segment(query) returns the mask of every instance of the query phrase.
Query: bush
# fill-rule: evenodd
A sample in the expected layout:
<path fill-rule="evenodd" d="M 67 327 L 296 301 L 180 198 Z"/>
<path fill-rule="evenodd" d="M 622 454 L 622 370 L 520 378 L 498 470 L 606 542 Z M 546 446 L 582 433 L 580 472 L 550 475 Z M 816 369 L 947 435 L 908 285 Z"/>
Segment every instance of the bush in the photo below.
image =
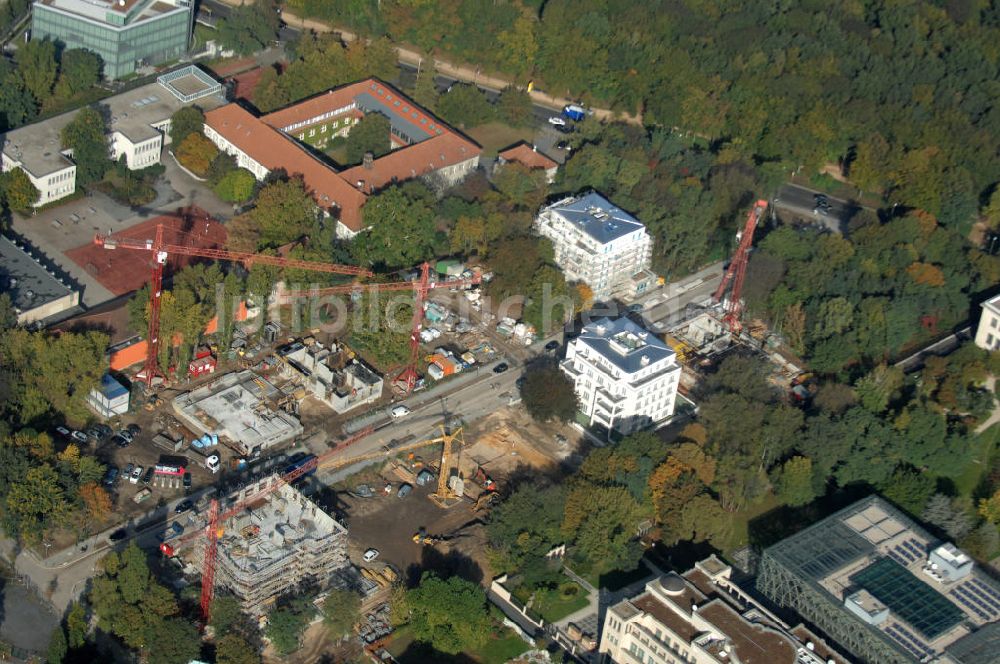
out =
<path fill-rule="evenodd" d="M 215 145 L 201 133 L 190 133 L 181 143 L 176 152 L 177 159 L 184 167 L 200 177 L 206 176 L 214 159 L 218 156 L 219 152 Z"/>
<path fill-rule="evenodd" d="M 226 174 L 213 189 L 219 197 L 226 202 L 235 203 L 245 203 L 253 196 L 256 180 L 252 173 L 244 169 L 236 169 Z"/>

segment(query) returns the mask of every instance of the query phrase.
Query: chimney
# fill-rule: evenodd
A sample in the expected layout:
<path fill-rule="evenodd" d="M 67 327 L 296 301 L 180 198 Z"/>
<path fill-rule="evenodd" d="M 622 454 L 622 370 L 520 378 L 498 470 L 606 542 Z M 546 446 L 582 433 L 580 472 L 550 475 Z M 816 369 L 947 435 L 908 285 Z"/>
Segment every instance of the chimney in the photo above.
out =
<path fill-rule="evenodd" d="M 532 151 L 537 153 L 537 147 L 536 145 L 532 145 Z"/>
<path fill-rule="evenodd" d="M 363 167 L 368 170 L 372 170 L 373 166 L 374 156 L 372 152 L 366 152 L 363 157 Z"/>
<path fill-rule="evenodd" d="M 357 180 L 357 188 L 362 191 L 364 191 L 365 180 Z"/>

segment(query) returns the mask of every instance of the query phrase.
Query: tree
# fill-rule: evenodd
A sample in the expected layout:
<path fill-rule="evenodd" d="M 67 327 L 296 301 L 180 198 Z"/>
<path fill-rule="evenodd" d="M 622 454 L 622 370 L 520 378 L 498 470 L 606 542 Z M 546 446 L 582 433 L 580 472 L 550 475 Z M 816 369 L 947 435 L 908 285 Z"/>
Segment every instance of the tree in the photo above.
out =
<path fill-rule="evenodd" d="M 14 168 L 0 176 L 0 184 L 4 198 L 11 209 L 18 212 L 27 213 L 37 204 L 40 194 L 27 175 L 21 168 Z"/>
<path fill-rule="evenodd" d="M 23 479 L 11 485 L 6 496 L 6 510 L 3 516 L 4 528 L 9 534 L 15 534 L 24 541 L 34 542 L 40 539 L 45 530 L 52 526 L 64 526 L 70 510 L 57 474 L 48 464 L 29 469 Z"/>
<path fill-rule="evenodd" d="M 548 194 L 548 188 L 544 169 L 530 169 L 520 163 L 507 163 L 500 168 L 494 178 L 494 184 L 501 193 L 515 206 L 534 212 L 541 206 Z"/>
<path fill-rule="evenodd" d="M 253 174 L 247 170 L 241 168 L 231 171 L 223 176 L 214 189 L 222 200 L 232 203 L 245 203 L 251 199 L 257 182 Z"/>
<path fill-rule="evenodd" d="M 809 503 L 814 498 L 812 462 L 808 457 L 796 456 L 785 462 L 782 466 L 775 483 L 777 493 L 783 502 L 791 506 L 799 506 Z"/>
<path fill-rule="evenodd" d="M 1000 524 L 1000 488 L 989 497 L 980 499 L 978 506 L 978 514 L 988 522 L 995 525 Z"/>
<path fill-rule="evenodd" d="M 0 293 L 0 333 L 17 325 L 17 315 L 10 297 L 9 293 Z"/>
<path fill-rule="evenodd" d="M 77 185 L 85 185 L 100 181 L 112 164 L 108 154 L 107 126 L 104 113 L 92 107 L 86 107 L 77 112 L 75 116 L 61 131 L 62 147 L 73 151 L 73 159 L 77 167 Z"/>
<path fill-rule="evenodd" d="M 480 586 L 457 576 L 443 579 L 432 573 L 424 573 L 418 586 L 406 592 L 405 605 L 415 639 L 428 643 L 441 653 L 454 654 L 480 647 L 488 641 L 493 631 L 485 595 Z"/>
<path fill-rule="evenodd" d="M 491 562 L 496 563 L 494 570 L 498 572 L 512 572 L 521 568 L 531 559 L 543 558 L 548 551 L 562 541 L 560 529 L 564 511 L 565 493 L 561 487 L 545 487 L 537 485 L 522 485 L 490 512 L 486 529 L 491 546 Z"/>
<path fill-rule="evenodd" d="M 269 617 L 267 626 L 264 633 L 280 654 L 285 655 L 295 651 L 299 647 L 300 637 L 308 622 L 309 617 L 290 608 L 283 608 L 272 611 Z"/>
<path fill-rule="evenodd" d="M 108 516 L 112 510 L 112 503 L 107 491 L 95 483 L 92 482 L 81 485 L 80 490 L 80 495 L 91 519 L 101 520 Z"/>
<path fill-rule="evenodd" d="M 179 617 L 172 617 L 164 619 L 151 621 L 147 629 L 146 642 L 148 646 L 145 650 L 146 655 L 145 660 L 151 664 L 188 664 L 197 658 L 200 652 L 201 644 L 197 629 L 190 621 Z"/>
<path fill-rule="evenodd" d="M 72 649 L 80 648 L 86 642 L 86 636 L 89 626 L 86 617 L 86 613 L 83 606 L 80 602 L 76 601 L 70 607 L 66 617 L 66 628 L 68 647 Z"/>
<path fill-rule="evenodd" d="M 438 101 L 436 110 L 444 121 L 463 127 L 471 127 L 481 125 L 492 119 L 494 111 L 492 106 L 477 86 L 461 83 L 454 83 L 448 93 L 442 95 Z"/>
<path fill-rule="evenodd" d="M 405 193 L 403 187 L 393 185 L 369 198 L 362 211 L 365 230 L 353 240 L 353 251 L 357 259 L 364 264 L 383 266 L 388 269 L 410 266 L 435 256 L 435 233 L 433 212 L 424 201 L 413 199 Z"/>
<path fill-rule="evenodd" d="M 260 664 L 261 660 L 260 654 L 254 649 L 250 645 L 245 639 L 235 634 L 226 634 L 218 640 L 216 647 L 216 664 Z"/>
<path fill-rule="evenodd" d="M 972 529 L 972 524 L 964 509 L 955 506 L 953 498 L 937 492 L 929 500 L 921 516 L 922 520 L 936 526 L 945 532 L 951 538 L 956 541 L 963 539 Z"/>
<path fill-rule="evenodd" d="M 330 631 L 331 636 L 339 638 L 350 632 L 360 616 L 360 597 L 354 591 L 334 589 L 330 591 L 323 604 L 322 612 L 324 621 Z"/>
<path fill-rule="evenodd" d="M 211 609 L 211 624 L 216 635 L 221 635 L 229 633 L 236 626 L 245 619 L 240 602 L 237 598 L 231 595 L 218 595 L 213 598 Z"/>
<path fill-rule="evenodd" d="M 271 0 L 261 0 L 251 4 L 245 4 L 231 9 L 228 18 L 219 20 L 217 30 L 219 42 L 224 48 L 234 50 L 240 55 L 249 55 L 266 47 L 277 37 L 280 20 Z"/>
<path fill-rule="evenodd" d="M 933 475 L 910 468 L 902 467 L 896 470 L 888 481 L 881 489 L 884 496 L 912 514 L 921 514 L 934 492 L 936 481 Z"/>
<path fill-rule="evenodd" d="M 205 119 L 203 112 L 196 106 L 184 106 L 173 114 L 171 118 L 169 133 L 170 138 L 173 145 L 178 146 L 191 134 L 202 133 L 204 125 Z"/>
<path fill-rule="evenodd" d="M 352 164 L 361 163 L 366 153 L 372 153 L 375 159 L 390 152 L 390 120 L 380 112 L 372 112 L 365 115 L 350 131 L 347 138 L 346 147 L 347 163 Z"/>
<path fill-rule="evenodd" d="M 509 85 L 501 92 L 497 104 L 497 108 L 500 115 L 507 124 L 517 127 L 530 125 L 533 115 L 533 107 L 530 95 L 525 91 Z"/>
<path fill-rule="evenodd" d="M 102 65 L 102 61 L 99 55 L 87 49 L 70 49 L 63 51 L 60 59 L 59 74 L 55 89 L 55 95 L 62 99 L 68 99 L 93 87 L 100 80 Z"/>
<path fill-rule="evenodd" d="M 431 111 L 435 111 L 439 97 L 439 94 L 434 80 L 435 70 L 433 60 L 430 60 L 416 78 L 413 98 L 415 102 L 425 109 Z"/>
<path fill-rule="evenodd" d="M 275 247 L 300 238 L 311 230 L 317 218 L 317 208 L 311 195 L 307 191 L 301 177 L 277 180 L 265 184 L 259 191 L 254 209 L 249 212 L 250 216 L 259 228 L 261 245 L 265 247 Z"/>
<path fill-rule="evenodd" d="M 521 391 L 525 406 L 532 418 L 540 422 L 555 420 L 568 423 L 575 417 L 579 407 L 573 383 L 555 364 L 547 364 L 540 367 L 528 369 L 525 373 L 524 382 Z"/>
<path fill-rule="evenodd" d="M 897 367 L 888 367 L 884 362 L 855 384 L 855 391 L 862 406 L 875 413 L 882 413 L 888 408 L 891 398 L 903 386 L 903 371 Z"/>
<path fill-rule="evenodd" d="M 198 176 L 206 176 L 213 161 L 219 154 L 218 148 L 200 132 L 191 132 L 184 138 L 176 149 L 176 157 L 183 165 Z"/>
<path fill-rule="evenodd" d="M 61 626 L 56 626 L 52 633 L 47 651 L 46 660 L 47 664 L 61 664 L 68 651 L 67 641 L 64 630 Z"/>
<path fill-rule="evenodd" d="M 24 44 L 20 44 L 15 53 L 15 59 L 17 70 L 26 86 L 38 103 L 43 104 L 48 100 L 56 79 L 58 64 L 56 60 L 56 47 L 55 42 L 47 39 L 34 39 Z"/>
<path fill-rule="evenodd" d="M 1000 534 L 996 525 L 988 522 L 983 522 L 970 533 L 961 543 L 963 549 L 981 561 L 991 560 L 995 555 L 1000 545 Z"/>

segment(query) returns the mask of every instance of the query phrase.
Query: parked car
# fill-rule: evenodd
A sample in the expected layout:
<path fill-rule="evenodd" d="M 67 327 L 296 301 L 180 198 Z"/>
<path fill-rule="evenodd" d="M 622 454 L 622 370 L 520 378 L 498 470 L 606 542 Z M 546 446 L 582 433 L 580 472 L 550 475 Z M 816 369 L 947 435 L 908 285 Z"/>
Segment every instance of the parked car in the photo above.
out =
<path fill-rule="evenodd" d="M 379 555 L 379 550 L 372 548 L 367 549 L 362 557 L 365 562 L 371 562 L 375 560 Z"/>
<path fill-rule="evenodd" d="M 112 437 L 111 442 L 115 443 L 118 447 L 123 448 L 127 447 L 131 444 L 130 440 L 119 434 L 116 434 Z"/>
<path fill-rule="evenodd" d="M 126 479 L 130 477 L 135 467 L 134 463 L 129 462 L 126 466 L 123 472 L 123 475 Z"/>
<path fill-rule="evenodd" d="M 556 147 L 557 149 L 567 151 L 567 152 L 572 151 L 572 147 L 567 141 L 564 140 L 557 142 Z"/>
<path fill-rule="evenodd" d="M 141 427 L 134 423 L 130 423 L 132 424 L 127 425 L 126 430 L 132 437 L 133 439 L 141 433 Z"/>
<path fill-rule="evenodd" d="M 157 535 L 157 538 L 162 542 L 164 542 L 174 538 L 180 535 L 184 532 L 184 527 L 179 523 L 174 522 L 166 529 Z"/>
<path fill-rule="evenodd" d="M 119 470 L 116 466 L 110 466 L 107 470 L 103 482 L 105 486 L 110 487 L 114 485 L 118 478 L 119 474 Z"/>
<path fill-rule="evenodd" d="M 155 468 L 151 466 L 146 471 L 142 481 L 143 485 L 149 485 L 155 473 Z"/>
<path fill-rule="evenodd" d="M 399 419 L 408 415 L 411 411 L 407 406 L 403 405 L 397 405 L 390 410 L 390 416 L 394 419 Z"/>
<path fill-rule="evenodd" d="M 62 436 L 69 437 L 71 434 L 70 430 L 65 427 L 57 426 L 55 429 L 56 432 Z"/>
<path fill-rule="evenodd" d="M 125 439 L 129 443 L 133 442 L 134 436 L 126 429 L 120 429 L 116 435 L 120 437 Z"/>
<path fill-rule="evenodd" d="M 100 431 L 96 426 L 88 428 L 84 433 L 90 442 L 98 442 L 103 438 Z"/>
<path fill-rule="evenodd" d="M 397 492 L 397 498 L 404 498 L 408 496 L 412 492 L 413 486 L 407 483 L 403 483 L 399 488 Z"/>
<path fill-rule="evenodd" d="M 554 128 L 557 131 L 564 134 L 568 134 L 573 133 L 574 129 L 571 125 L 562 124 L 564 125 L 555 125 Z"/>
<path fill-rule="evenodd" d="M 521 388 L 522 390 L 526 379 L 525 376 L 519 376 L 515 381 L 515 387 L 520 390 Z"/>
<path fill-rule="evenodd" d="M 129 478 L 130 484 L 138 484 L 141 477 L 144 469 L 141 465 L 137 465 L 133 470 Z"/>
<path fill-rule="evenodd" d="M 127 538 L 129 532 L 124 528 L 113 531 L 108 538 L 110 542 L 116 542 L 121 541 Z"/>
<path fill-rule="evenodd" d="M 544 349 L 547 352 L 552 352 L 560 347 L 560 342 L 557 340 L 552 340 L 545 344 Z"/>
<path fill-rule="evenodd" d="M 70 438 L 76 442 L 84 444 L 88 443 L 88 438 L 86 434 L 79 431 L 75 430 L 70 433 Z"/>
<path fill-rule="evenodd" d="M 494 367 L 493 370 L 494 373 L 498 374 L 506 372 L 509 368 L 508 364 L 504 362 L 501 362 Z"/>
<path fill-rule="evenodd" d="M 176 505 L 174 510 L 175 514 L 180 514 L 187 511 L 192 509 L 194 505 L 192 500 L 186 499 Z"/>
<path fill-rule="evenodd" d="M 192 486 L 192 478 L 190 472 L 185 472 L 183 476 L 183 485 L 185 489 L 190 489 Z"/>
<path fill-rule="evenodd" d="M 561 117 L 557 116 L 552 116 L 548 118 L 548 123 L 554 126 L 558 127 L 562 126 L 566 126 L 566 120 Z"/>

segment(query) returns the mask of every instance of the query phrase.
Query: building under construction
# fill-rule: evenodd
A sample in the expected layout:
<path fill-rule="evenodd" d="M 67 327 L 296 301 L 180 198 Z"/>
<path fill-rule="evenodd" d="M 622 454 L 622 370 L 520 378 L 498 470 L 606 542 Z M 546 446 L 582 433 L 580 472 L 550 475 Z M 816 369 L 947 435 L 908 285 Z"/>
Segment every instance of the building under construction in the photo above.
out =
<path fill-rule="evenodd" d="M 307 586 L 321 589 L 330 585 L 331 577 L 350 565 L 347 554 L 347 529 L 292 486 L 283 485 L 220 525 L 215 581 L 217 585 L 226 587 L 242 602 L 244 611 L 253 616 L 264 615 L 279 596 Z M 231 496 L 232 503 L 242 502 L 267 488 L 270 482 L 281 482 L 276 474 L 248 486 Z M 199 545 L 192 552 L 192 563 L 199 568 L 203 567 L 204 547 Z"/>

